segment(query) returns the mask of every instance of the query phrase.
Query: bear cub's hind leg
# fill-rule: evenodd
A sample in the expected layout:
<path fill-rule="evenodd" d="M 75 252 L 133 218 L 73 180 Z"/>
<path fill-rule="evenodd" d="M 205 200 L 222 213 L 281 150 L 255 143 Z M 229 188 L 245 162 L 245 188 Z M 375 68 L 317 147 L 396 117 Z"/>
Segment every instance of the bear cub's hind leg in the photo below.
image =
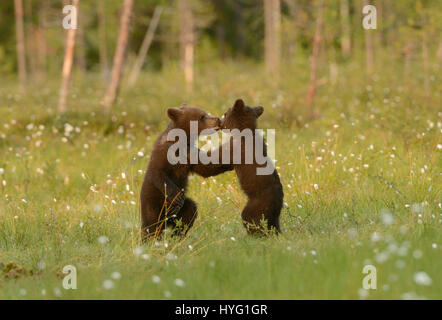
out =
<path fill-rule="evenodd" d="M 258 235 L 264 235 L 268 232 L 272 230 L 277 233 L 280 233 L 279 220 L 273 209 L 268 205 L 263 205 L 263 204 L 260 198 L 256 199 L 251 198 L 247 203 L 241 214 L 243 221 L 244 226 L 249 234 Z M 265 228 L 263 228 L 262 223 L 264 219 Z"/>

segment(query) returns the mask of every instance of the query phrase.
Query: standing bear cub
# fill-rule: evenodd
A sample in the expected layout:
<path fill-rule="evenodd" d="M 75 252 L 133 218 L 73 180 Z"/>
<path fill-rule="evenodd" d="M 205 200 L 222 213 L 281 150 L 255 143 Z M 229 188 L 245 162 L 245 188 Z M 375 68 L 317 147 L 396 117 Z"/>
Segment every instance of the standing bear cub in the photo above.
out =
<path fill-rule="evenodd" d="M 203 110 L 184 105 L 179 108 L 168 108 L 167 114 L 171 121 L 167 128 L 158 138 L 154 144 L 149 164 L 144 179 L 140 195 L 141 209 L 141 219 L 142 237 L 144 241 L 151 235 L 159 236 L 166 226 L 175 227 L 175 232 L 186 231 L 191 227 L 197 215 L 197 206 L 195 202 L 184 195 L 189 175 L 192 171 L 204 177 L 214 176 L 232 169 L 232 165 L 220 164 L 190 164 L 189 157 L 190 147 L 193 143 L 190 131 L 190 122 L 195 120 L 198 124 L 198 135 L 205 129 L 219 130 L 220 119 L 209 115 Z M 177 141 L 168 141 L 168 133 L 174 129 L 180 129 L 185 132 L 187 141 L 187 163 L 170 164 L 168 160 L 168 149 Z M 181 221 L 181 229 L 176 228 L 178 221 Z"/>
<path fill-rule="evenodd" d="M 229 143 L 222 146 L 221 153 L 226 153 L 225 146 L 229 145 L 230 160 L 233 161 L 233 166 L 239 180 L 241 186 L 248 198 L 247 204 L 242 212 L 242 218 L 247 231 L 252 234 L 264 234 L 266 231 L 273 230 L 278 233 L 280 232 L 279 218 L 283 202 L 283 189 L 277 172 L 271 160 L 267 155 L 267 148 L 263 137 L 256 133 L 257 124 L 257 120 L 264 110 L 262 106 L 254 107 L 245 106 L 243 100 L 238 99 L 233 106 L 224 114 L 221 120 L 221 128 L 232 130 L 232 136 Z M 271 171 L 264 170 L 260 172 L 267 164 L 260 164 L 257 158 L 259 154 L 266 159 L 266 163 L 271 165 Z M 241 161 L 235 161 L 235 157 L 234 153 L 238 153 L 238 149 L 241 155 Z M 237 136 L 240 139 L 235 138 L 234 129 L 238 129 L 241 134 Z M 260 223 L 264 219 L 267 230 L 263 230 Z M 254 137 L 247 142 L 247 132 Z M 248 156 L 251 161 L 245 161 Z"/>

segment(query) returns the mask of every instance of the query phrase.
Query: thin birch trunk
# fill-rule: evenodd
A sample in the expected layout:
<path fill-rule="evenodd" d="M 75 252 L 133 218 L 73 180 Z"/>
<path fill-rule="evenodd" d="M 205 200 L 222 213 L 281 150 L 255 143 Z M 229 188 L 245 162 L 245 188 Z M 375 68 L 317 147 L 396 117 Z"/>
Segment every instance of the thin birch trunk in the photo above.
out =
<path fill-rule="evenodd" d="M 345 57 L 349 57 L 351 52 L 351 46 L 350 29 L 349 8 L 349 4 L 348 0 L 341 0 L 340 3 L 340 10 L 341 32 L 341 47 L 342 55 Z"/>
<path fill-rule="evenodd" d="M 20 84 L 20 89 L 23 94 L 26 90 L 26 86 L 27 76 L 26 69 L 25 46 L 24 26 L 23 21 L 23 7 L 22 0 L 14 0 L 15 11 L 16 31 L 16 44 L 17 56 L 18 72 Z"/>
<path fill-rule="evenodd" d="M 322 28 L 323 20 L 323 0 L 317 0 L 317 13 L 318 11 L 316 22 L 316 29 L 313 41 L 313 50 L 311 59 L 310 82 L 307 98 L 307 105 L 311 116 L 315 116 L 316 112 L 313 106 L 313 102 L 315 94 L 317 73 L 317 65 L 320 45 Z"/>
<path fill-rule="evenodd" d="M 133 5 L 133 0 L 124 0 L 122 13 L 120 21 L 120 27 L 118 40 L 117 44 L 116 51 L 113 62 L 113 65 L 110 83 L 107 90 L 106 94 L 103 100 L 103 103 L 106 109 L 109 109 L 110 107 L 116 100 L 118 93 L 122 76 L 128 42 L 129 29 L 131 16 Z"/>
<path fill-rule="evenodd" d="M 76 38 L 77 45 L 75 51 L 76 49 L 76 54 L 75 56 L 76 60 L 76 64 L 79 70 L 83 73 L 86 71 L 86 61 L 85 44 L 84 25 L 85 25 L 84 21 L 84 17 L 81 13 L 80 10 L 80 6 L 78 6 L 77 11 L 77 17 L 78 17 Z"/>
<path fill-rule="evenodd" d="M 192 9 L 188 0 L 178 0 L 178 5 L 180 25 L 180 41 L 182 56 L 182 62 L 184 73 L 185 82 L 187 91 L 192 91 L 194 78 L 194 46 L 195 40 L 194 27 L 193 14 Z"/>
<path fill-rule="evenodd" d="M 280 67 L 281 41 L 280 33 L 281 27 L 280 0 L 264 0 L 265 29 L 265 54 L 266 68 L 267 72 L 278 76 Z"/>
<path fill-rule="evenodd" d="M 62 81 L 59 98 L 58 109 L 59 112 L 65 112 L 66 110 L 67 98 L 69 90 L 70 81 L 74 54 L 75 43 L 76 29 L 70 28 L 67 32 L 66 46 L 63 66 L 62 75 Z M 79 0 L 73 0 L 72 4 L 77 10 L 78 15 L 78 6 Z"/>
<path fill-rule="evenodd" d="M 425 32 L 426 31 L 423 31 L 422 42 L 422 55 L 424 71 L 424 86 L 427 99 L 429 99 L 430 95 L 431 95 L 430 78 L 430 72 L 429 53 L 427 40 L 427 36 Z"/>
<path fill-rule="evenodd" d="M 404 61 L 404 74 L 403 79 L 406 86 L 409 87 L 410 83 L 410 76 L 411 60 L 413 52 L 413 45 L 412 41 L 409 41 L 406 45 L 404 51 L 404 56 L 405 54 Z"/>
<path fill-rule="evenodd" d="M 97 10 L 98 22 L 99 44 L 99 52 L 100 68 L 103 80 L 108 80 L 108 62 L 107 45 L 106 26 L 106 22 L 105 7 L 104 0 L 99 0 Z"/>
<path fill-rule="evenodd" d="M 442 62 L 442 40 L 438 42 L 440 43 L 439 44 L 438 49 L 436 54 L 438 59 L 439 59 L 439 62 Z"/>
<path fill-rule="evenodd" d="M 367 75 L 370 76 L 373 74 L 374 68 L 374 55 L 373 42 L 373 38 L 372 31 L 370 30 L 364 30 L 365 38 L 366 68 Z M 370 4 L 368 0 L 364 0 L 364 6 Z"/>
<path fill-rule="evenodd" d="M 154 38 L 154 35 L 160 19 L 162 11 L 163 11 L 162 7 L 157 6 L 154 11 L 153 17 L 149 24 L 149 26 L 144 38 L 134 65 L 129 78 L 129 85 L 132 86 L 134 85 L 139 74 L 142 68 L 148 51 Z"/>

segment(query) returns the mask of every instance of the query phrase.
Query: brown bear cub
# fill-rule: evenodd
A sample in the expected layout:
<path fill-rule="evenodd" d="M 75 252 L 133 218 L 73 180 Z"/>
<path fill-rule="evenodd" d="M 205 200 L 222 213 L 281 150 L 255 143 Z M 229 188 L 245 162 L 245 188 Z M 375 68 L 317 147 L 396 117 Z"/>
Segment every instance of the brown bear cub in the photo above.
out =
<path fill-rule="evenodd" d="M 143 242 L 151 236 L 160 236 L 163 230 L 167 225 L 175 229 L 175 233 L 186 232 L 192 225 L 197 215 L 197 205 L 193 200 L 185 196 L 185 191 L 189 174 L 193 172 L 205 177 L 214 176 L 234 168 L 230 165 L 222 164 L 189 164 L 189 149 L 193 143 L 190 131 L 190 121 L 198 121 L 198 135 L 205 129 L 219 129 L 220 119 L 209 115 L 203 110 L 184 105 L 179 108 L 168 108 L 167 114 L 171 121 L 168 127 L 158 138 L 154 144 L 149 164 L 144 179 L 140 195 L 141 209 L 141 225 Z M 181 129 L 186 133 L 187 145 L 187 163 L 181 163 L 171 164 L 168 159 L 168 149 L 176 142 L 167 140 L 168 133 L 173 129 Z M 181 221 L 180 228 L 177 228 L 177 221 Z"/>
<path fill-rule="evenodd" d="M 274 229 L 277 234 L 280 230 L 279 218 L 283 203 L 283 189 L 277 172 L 273 165 L 271 159 L 267 157 L 267 149 L 264 138 L 254 131 L 257 127 L 257 120 L 264 110 L 262 106 L 254 107 L 246 106 L 241 98 L 235 102 L 233 107 L 229 108 L 221 120 L 221 128 L 230 130 L 237 129 L 241 131 L 248 129 L 253 136 L 253 148 L 248 148 L 245 146 L 246 140 L 240 137 L 237 144 L 240 149 L 241 155 L 241 159 L 239 163 L 232 162 L 242 188 L 248 198 L 248 202 L 242 212 L 242 218 L 247 231 L 252 234 L 263 234 L 270 230 Z M 257 149 L 266 159 L 271 166 L 271 170 L 265 174 L 257 174 L 257 169 L 267 166 L 264 164 L 258 164 L 256 153 Z M 234 138 L 234 134 L 230 141 L 230 160 L 234 159 L 233 152 L 235 148 Z M 263 230 L 260 223 L 264 218 L 267 230 Z M 252 161 L 246 162 L 247 155 L 253 157 Z M 224 148 L 227 144 L 223 145 L 222 153 L 226 152 Z"/>

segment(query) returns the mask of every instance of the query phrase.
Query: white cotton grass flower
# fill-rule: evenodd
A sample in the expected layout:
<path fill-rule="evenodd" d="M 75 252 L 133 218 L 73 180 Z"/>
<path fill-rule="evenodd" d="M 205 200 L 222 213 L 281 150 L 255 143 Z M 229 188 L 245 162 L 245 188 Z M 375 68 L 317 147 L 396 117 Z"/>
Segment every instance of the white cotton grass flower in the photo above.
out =
<path fill-rule="evenodd" d="M 122 276 L 120 272 L 115 271 L 115 272 L 112 273 L 111 276 L 112 279 L 117 280 L 121 279 Z"/>
<path fill-rule="evenodd" d="M 378 232 L 375 231 L 372 235 L 371 237 L 371 241 L 373 242 L 377 242 L 381 240 L 382 240 L 382 235 Z"/>
<path fill-rule="evenodd" d="M 42 260 L 39 261 L 39 263 L 38 261 L 36 266 L 38 270 L 44 270 L 46 267 L 46 263 Z"/>
<path fill-rule="evenodd" d="M 176 260 L 177 258 L 177 256 L 176 255 L 172 253 L 168 253 L 166 256 L 166 259 L 169 260 Z"/>
<path fill-rule="evenodd" d="M 425 272 L 423 271 L 421 271 L 414 274 L 413 278 L 416 284 L 424 286 L 429 286 L 432 284 L 432 280 L 429 275 Z"/>
<path fill-rule="evenodd" d="M 369 293 L 369 291 L 365 289 L 361 288 L 358 291 L 359 298 L 362 299 L 366 299 L 368 297 Z"/>
<path fill-rule="evenodd" d="M 150 255 L 148 254 L 142 254 L 141 257 L 143 260 L 149 260 L 150 259 Z"/>
<path fill-rule="evenodd" d="M 419 203 L 415 203 L 411 205 L 411 208 L 412 212 L 416 213 L 417 214 L 421 213 L 423 210 L 423 204 Z"/>
<path fill-rule="evenodd" d="M 395 219 L 393 214 L 387 209 L 382 209 L 381 212 L 381 219 L 383 224 L 387 226 L 389 226 L 393 224 Z"/>
<path fill-rule="evenodd" d="M 413 253 L 413 257 L 416 259 L 418 259 L 422 258 L 423 254 L 421 250 L 415 250 Z"/>
<path fill-rule="evenodd" d="M 62 293 L 60 289 L 60 288 L 57 287 L 53 289 L 54 295 L 58 297 L 61 297 Z"/>
<path fill-rule="evenodd" d="M 114 288 L 115 284 L 114 281 L 110 280 L 111 279 L 107 279 L 105 280 L 104 280 L 102 285 L 104 289 L 109 290 L 113 288 Z"/>
<path fill-rule="evenodd" d="M 389 255 L 388 252 L 382 252 L 378 253 L 375 257 L 376 262 L 381 263 L 382 263 L 388 260 L 389 259 Z"/>
<path fill-rule="evenodd" d="M 179 287 L 184 287 L 185 285 L 185 283 L 182 279 L 178 278 L 174 280 L 174 284 Z"/>
<path fill-rule="evenodd" d="M 163 293 L 166 298 L 170 298 L 172 295 L 170 291 L 166 290 L 167 291 L 163 291 L 165 292 Z"/>
<path fill-rule="evenodd" d="M 157 275 L 153 275 L 152 278 L 152 282 L 156 284 L 159 284 L 161 282 L 161 278 Z"/>
<path fill-rule="evenodd" d="M 109 242 L 109 238 L 106 236 L 100 236 L 97 240 L 99 244 L 105 244 Z"/>
<path fill-rule="evenodd" d="M 415 292 L 407 292 L 401 295 L 401 297 L 402 300 L 424 300 L 428 299 L 426 297 L 417 295 Z"/>
<path fill-rule="evenodd" d="M 138 256 L 142 255 L 143 251 L 143 248 L 141 247 L 137 247 L 134 249 L 133 250 L 134 255 Z"/>

